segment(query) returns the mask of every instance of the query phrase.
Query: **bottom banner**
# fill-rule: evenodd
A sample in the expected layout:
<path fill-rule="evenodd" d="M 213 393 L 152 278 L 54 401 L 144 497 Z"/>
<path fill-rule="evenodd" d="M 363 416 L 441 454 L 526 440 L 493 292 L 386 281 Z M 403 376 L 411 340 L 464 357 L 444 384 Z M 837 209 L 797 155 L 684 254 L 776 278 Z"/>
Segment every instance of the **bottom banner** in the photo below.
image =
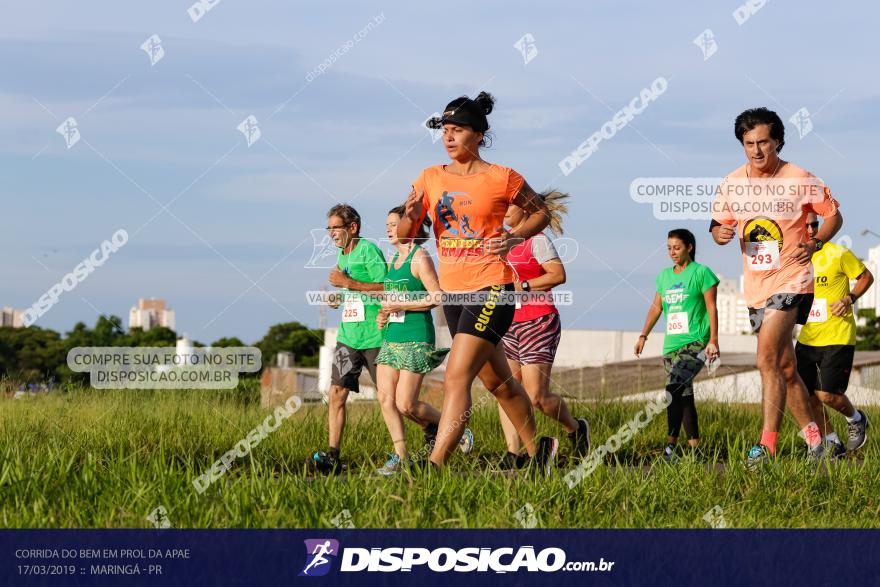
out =
<path fill-rule="evenodd" d="M 0 585 L 219 585 L 356 584 L 450 584 L 466 584 L 631 585 L 818 584 L 874 581 L 880 571 L 880 531 L 862 530 L 595 530 L 553 529 L 531 530 L 343 530 L 307 529 L 247 530 L 0 530 Z"/>

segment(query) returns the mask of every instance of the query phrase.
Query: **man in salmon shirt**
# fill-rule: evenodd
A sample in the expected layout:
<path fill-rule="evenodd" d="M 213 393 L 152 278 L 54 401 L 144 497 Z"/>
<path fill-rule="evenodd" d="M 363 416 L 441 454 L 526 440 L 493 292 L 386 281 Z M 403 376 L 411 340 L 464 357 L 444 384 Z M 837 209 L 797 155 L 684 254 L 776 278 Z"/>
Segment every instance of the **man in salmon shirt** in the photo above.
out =
<path fill-rule="evenodd" d="M 738 235 L 744 262 L 744 289 L 753 330 L 758 336 L 757 360 L 762 382 L 763 431 L 760 442 L 749 451 L 747 465 L 751 468 L 766 462 L 776 454 L 777 436 L 786 404 L 794 417 L 809 448 L 810 457 L 818 461 L 824 454 L 821 434 L 814 418 L 806 388 L 798 373 L 792 339 L 795 324 L 805 324 L 812 304 L 813 286 L 812 255 L 838 232 L 843 222 L 838 203 L 824 184 L 809 172 L 779 158 L 784 142 L 784 125 L 776 113 L 763 107 L 744 111 L 735 120 L 735 135 L 743 146 L 748 163 L 729 174 L 719 187 L 712 211 L 711 234 L 718 245 L 727 245 Z M 808 238 L 806 218 L 812 212 L 824 218 L 823 227 L 813 236 Z"/>

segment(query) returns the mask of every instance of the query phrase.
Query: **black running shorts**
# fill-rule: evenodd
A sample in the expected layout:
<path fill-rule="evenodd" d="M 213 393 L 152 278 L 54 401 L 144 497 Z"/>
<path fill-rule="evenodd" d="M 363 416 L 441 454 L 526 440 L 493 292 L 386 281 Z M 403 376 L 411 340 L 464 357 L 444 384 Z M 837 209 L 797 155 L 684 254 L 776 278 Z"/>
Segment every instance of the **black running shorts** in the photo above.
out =
<path fill-rule="evenodd" d="M 797 343 L 795 350 L 796 354 L 798 372 L 805 384 L 810 395 L 814 395 L 816 390 L 838 395 L 844 394 L 847 389 L 854 358 L 855 346 L 848 345 L 812 346 Z"/>
<path fill-rule="evenodd" d="M 752 332 L 755 333 L 759 332 L 765 316 L 765 310 L 769 309 L 774 310 L 785 310 L 794 309 L 797 313 L 797 318 L 796 323 L 802 325 L 806 324 L 813 302 L 814 294 L 779 293 L 781 294 L 775 294 L 768 299 L 764 308 L 755 308 L 749 307 L 748 309 Z"/>
<path fill-rule="evenodd" d="M 486 293 L 486 302 L 479 304 L 444 304 L 443 309 L 450 333 L 453 338 L 459 333 L 472 335 L 496 344 L 500 341 L 512 324 L 515 311 L 514 298 L 508 295 L 515 290 L 513 284 L 495 285 L 481 289 L 478 293 Z"/>
<path fill-rule="evenodd" d="M 331 371 L 331 384 L 342 387 L 354 392 L 359 392 L 359 377 L 365 365 L 374 383 L 376 382 L 376 368 L 375 361 L 379 352 L 380 348 L 355 349 L 338 341 L 334 353 L 334 358 Z"/>

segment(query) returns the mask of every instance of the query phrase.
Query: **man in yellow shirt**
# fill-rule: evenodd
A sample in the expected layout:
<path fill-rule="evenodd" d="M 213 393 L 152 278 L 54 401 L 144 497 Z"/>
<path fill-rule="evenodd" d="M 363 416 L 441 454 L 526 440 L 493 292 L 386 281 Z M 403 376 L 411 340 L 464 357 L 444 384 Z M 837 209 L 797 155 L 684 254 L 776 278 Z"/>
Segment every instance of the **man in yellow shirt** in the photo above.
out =
<path fill-rule="evenodd" d="M 853 362 L 856 338 L 856 325 L 852 307 L 856 300 L 864 294 L 873 283 L 873 275 L 849 249 L 831 242 L 823 244 L 812 256 L 815 285 L 814 299 L 808 320 L 799 335 L 796 350 L 798 371 L 808 390 L 814 414 L 833 458 L 845 458 L 847 451 L 857 450 L 865 444 L 869 422 L 864 412 L 856 409 L 845 395 Z M 845 447 L 834 431 L 824 405 L 830 406 L 846 417 L 848 424 L 848 439 Z M 818 231 L 819 222 L 815 213 L 807 217 L 809 237 Z M 850 292 L 850 282 L 853 278 L 857 281 Z"/>

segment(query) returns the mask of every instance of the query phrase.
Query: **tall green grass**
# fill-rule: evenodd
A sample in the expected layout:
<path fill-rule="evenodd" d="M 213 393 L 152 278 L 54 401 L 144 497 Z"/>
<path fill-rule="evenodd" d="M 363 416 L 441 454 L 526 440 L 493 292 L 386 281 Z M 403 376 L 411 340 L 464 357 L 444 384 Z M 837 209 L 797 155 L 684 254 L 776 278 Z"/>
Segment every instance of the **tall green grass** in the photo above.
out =
<path fill-rule="evenodd" d="M 493 467 L 505 450 L 494 402 L 481 403 L 470 424 L 478 440 L 471 456 L 455 455 L 444 472 L 426 477 L 377 478 L 372 472 L 384 462 L 391 443 L 375 403 L 352 406 L 342 451 L 350 470 L 337 478 L 313 477 L 304 467 L 310 453 L 326 445 L 326 407 L 307 404 L 200 496 L 191 483 L 271 412 L 258 407 L 257 391 L 252 384 L 234 392 L 192 391 L 98 391 L 80 388 L 38 397 L 0 400 L 0 525 L 7 527 L 151 527 L 147 514 L 162 505 L 173 527 L 327 527 L 345 509 L 356 527 L 518 527 L 517 510 L 530 503 L 539 527 L 709 527 L 703 516 L 718 505 L 728 527 L 880 527 L 880 471 L 877 438 L 850 461 L 818 471 L 806 464 L 797 431 L 787 416 L 781 435 L 780 461 L 754 474 L 740 464 L 761 429 L 757 407 L 698 403 L 706 463 L 686 461 L 671 467 L 658 459 L 665 442 L 665 414 L 661 415 L 572 490 L 562 480 L 570 446 L 563 433 L 539 415 L 539 432 L 561 437 L 561 470 L 550 479 L 503 475 Z M 573 405 L 573 411 L 591 421 L 594 446 L 602 443 L 644 406 L 631 403 L 611 402 Z M 421 430 L 408 424 L 410 447 L 420 446 Z M 834 420 L 840 434 L 846 430 L 840 418 Z M 880 423 L 880 412 L 867 410 Z"/>

